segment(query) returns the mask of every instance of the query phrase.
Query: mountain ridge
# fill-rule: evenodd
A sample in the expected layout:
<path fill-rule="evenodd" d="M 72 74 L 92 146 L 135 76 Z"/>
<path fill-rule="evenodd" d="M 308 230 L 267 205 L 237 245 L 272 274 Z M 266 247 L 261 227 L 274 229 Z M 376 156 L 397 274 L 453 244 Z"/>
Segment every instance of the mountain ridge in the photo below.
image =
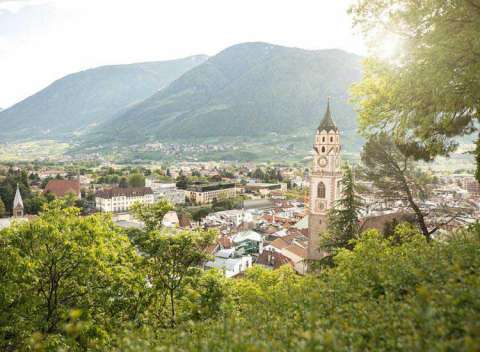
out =
<path fill-rule="evenodd" d="M 313 128 L 323 114 L 327 96 L 332 96 L 334 116 L 340 116 L 339 123 L 341 127 L 351 130 L 356 128 L 355 113 L 349 104 L 347 91 L 350 84 L 359 79 L 361 74 L 360 56 L 345 52 L 339 49 L 311 50 L 291 48 L 260 42 L 238 44 L 223 50 L 185 73 L 167 87 L 141 102 L 133 106 L 115 118 L 107 121 L 96 130 L 99 137 L 119 141 L 136 141 L 150 139 L 256 135 L 270 132 L 285 133 L 298 128 Z"/>
<path fill-rule="evenodd" d="M 209 56 L 203 55 L 196 55 L 178 59 L 172 60 L 101 66 L 72 73 L 60 78 L 41 90 L 8 108 L 0 112 L 0 122 L 3 126 L 0 136 L 6 140 L 26 138 L 54 138 L 71 135 L 79 130 L 87 128 L 92 124 L 101 123 L 128 106 L 143 100 L 169 84 L 185 72 L 206 60 Z"/>

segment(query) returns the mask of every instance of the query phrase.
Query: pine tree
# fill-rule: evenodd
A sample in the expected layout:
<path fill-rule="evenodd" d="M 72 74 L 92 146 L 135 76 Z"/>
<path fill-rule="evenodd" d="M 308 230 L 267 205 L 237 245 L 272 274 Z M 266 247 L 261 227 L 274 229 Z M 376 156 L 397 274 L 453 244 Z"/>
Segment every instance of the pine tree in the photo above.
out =
<path fill-rule="evenodd" d="M 343 168 L 343 176 L 341 181 L 342 197 L 336 203 L 334 207 L 329 213 L 329 224 L 328 231 L 322 242 L 322 247 L 327 249 L 344 248 L 350 248 L 350 240 L 357 236 L 359 229 L 359 218 L 363 203 L 361 199 L 357 194 L 352 167 L 347 164 Z"/>

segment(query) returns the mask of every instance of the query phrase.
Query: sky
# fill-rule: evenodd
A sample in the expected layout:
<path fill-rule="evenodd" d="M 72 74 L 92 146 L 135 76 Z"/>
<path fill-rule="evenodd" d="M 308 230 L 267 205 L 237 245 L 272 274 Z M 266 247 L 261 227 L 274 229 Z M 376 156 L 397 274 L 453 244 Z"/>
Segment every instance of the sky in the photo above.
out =
<path fill-rule="evenodd" d="M 44 88 L 55 80 L 71 73 L 103 65 L 165 60 L 200 54 L 213 55 L 229 46 L 243 42 L 260 41 L 312 50 L 330 48 L 337 48 L 362 55 L 366 52 L 362 37 L 353 30 L 347 10 L 353 0 L 0 0 L 0 108 L 6 108 Z"/>

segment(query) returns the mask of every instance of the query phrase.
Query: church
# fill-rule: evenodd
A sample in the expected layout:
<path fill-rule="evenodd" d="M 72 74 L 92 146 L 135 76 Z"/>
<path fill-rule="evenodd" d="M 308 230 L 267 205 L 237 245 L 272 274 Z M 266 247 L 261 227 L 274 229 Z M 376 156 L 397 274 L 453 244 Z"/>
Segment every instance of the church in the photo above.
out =
<path fill-rule="evenodd" d="M 322 251 L 319 247 L 321 234 L 327 229 L 328 214 L 329 210 L 333 208 L 337 199 L 341 197 L 341 182 L 342 176 L 340 151 L 341 153 L 340 135 L 339 130 L 333 120 L 330 107 L 330 101 L 328 101 L 325 114 L 317 129 L 313 146 L 314 154 L 312 169 L 310 173 L 309 220 L 308 226 L 309 230 L 308 259 L 317 260 L 323 258 L 327 253 Z"/>

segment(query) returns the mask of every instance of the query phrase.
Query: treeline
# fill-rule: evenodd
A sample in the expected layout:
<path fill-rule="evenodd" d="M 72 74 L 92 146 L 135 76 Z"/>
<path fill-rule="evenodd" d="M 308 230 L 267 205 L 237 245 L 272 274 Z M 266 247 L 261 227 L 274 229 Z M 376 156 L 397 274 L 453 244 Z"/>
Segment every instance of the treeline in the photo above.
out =
<path fill-rule="evenodd" d="M 50 204 L 39 218 L 29 223 L 18 223 L 0 233 L 0 346 L 1 350 L 68 351 L 154 351 L 158 350 L 199 351 L 386 350 L 475 350 L 479 349 L 480 279 L 477 274 L 480 267 L 480 224 L 453 234 L 445 241 L 428 241 L 413 227 L 407 224 L 397 226 L 393 236 L 384 236 L 375 231 L 366 232 L 353 242 L 351 249 L 340 249 L 335 256 L 331 267 L 301 278 L 289 266 L 273 271 L 257 266 L 250 269 L 243 278 L 226 280 L 220 272 L 201 270 L 202 263 L 209 258 L 206 248 L 215 240 L 216 233 L 200 231 L 165 232 L 159 220 L 171 207 L 166 203 L 133 209 L 134 213 L 147 224 L 146 229 L 125 232 L 115 226 L 104 213 L 80 218 L 79 211 L 57 200 Z"/>

